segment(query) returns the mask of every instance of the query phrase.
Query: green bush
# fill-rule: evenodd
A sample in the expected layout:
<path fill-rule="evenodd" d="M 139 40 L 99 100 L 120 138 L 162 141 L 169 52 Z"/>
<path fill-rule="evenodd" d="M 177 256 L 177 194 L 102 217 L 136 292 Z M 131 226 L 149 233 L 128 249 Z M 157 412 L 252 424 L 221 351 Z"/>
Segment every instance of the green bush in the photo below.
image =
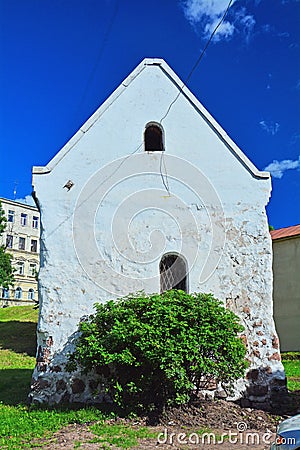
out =
<path fill-rule="evenodd" d="M 229 383 L 244 375 L 246 366 L 244 345 L 238 335 L 243 329 L 237 317 L 210 294 L 187 294 L 183 291 L 173 290 L 161 294 L 147 295 L 143 293 L 102 304 L 95 304 L 96 313 L 80 323 L 81 334 L 77 341 L 75 353 L 70 355 L 68 370 L 73 371 L 79 366 L 86 372 L 93 370 L 104 375 L 107 380 L 108 391 L 114 401 L 123 407 L 134 408 L 158 408 L 168 404 L 185 404 L 212 380 Z"/>

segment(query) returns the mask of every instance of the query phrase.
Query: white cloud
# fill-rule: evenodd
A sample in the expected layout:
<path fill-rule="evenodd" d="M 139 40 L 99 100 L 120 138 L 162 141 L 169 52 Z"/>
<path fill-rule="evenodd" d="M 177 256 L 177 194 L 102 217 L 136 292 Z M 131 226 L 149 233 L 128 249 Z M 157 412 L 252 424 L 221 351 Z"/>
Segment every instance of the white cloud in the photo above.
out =
<path fill-rule="evenodd" d="M 190 23 L 199 31 L 203 38 L 208 38 L 211 34 L 221 19 L 228 6 L 228 0 L 180 0 L 185 16 Z M 230 7 L 230 13 L 219 27 L 214 37 L 214 41 L 217 42 L 223 39 L 230 39 L 236 32 L 241 33 L 246 37 L 246 40 L 248 40 L 253 30 L 255 24 L 255 20 L 253 16 L 247 13 L 246 8 L 242 7 L 235 10 L 233 15 L 231 7 L 236 3 L 237 0 L 233 0 Z"/>
<path fill-rule="evenodd" d="M 203 37 L 207 38 L 212 32 L 222 17 L 228 5 L 228 0 L 182 0 L 181 3 L 186 18 L 193 26 L 197 26 Z M 235 26 L 227 20 L 225 20 L 218 29 L 215 35 L 215 42 L 223 38 L 228 38 L 232 36 L 235 30 Z M 233 0 L 232 5 L 234 4 L 236 0 Z"/>
<path fill-rule="evenodd" d="M 220 26 L 218 29 L 217 33 L 215 34 L 214 39 L 216 42 L 221 40 L 223 38 L 227 39 L 231 37 L 233 34 L 235 29 L 234 25 L 228 22 L 224 21 Z M 204 33 L 206 37 L 209 37 L 217 25 L 219 21 L 219 17 L 213 22 L 209 22 L 205 25 L 204 29 Z"/>
<path fill-rule="evenodd" d="M 184 12 L 188 20 L 192 22 L 200 22 L 204 16 L 211 19 L 221 18 L 225 11 L 228 5 L 228 0 L 183 0 L 182 5 L 184 9 Z M 235 3 L 236 0 L 233 0 L 232 4 Z"/>
<path fill-rule="evenodd" d="M 276 122 L 272 121 L 267 121 L 263 120 L 259 122 L 259 123 L 262 129 L 268 133 L 274 136 L 278 131 L 280 127 L 280 124 Z"/>
<path fill-rule="evenodd" d="M 283 32 L 279 32 L 278 35 L 279 38 L 286 39 L 290 37 L 290 33 L 285 31 Z"/>
<path fill-rule="evenodd" d="M 264 170 L 269 171 L 273 177 L 281 179 L 283 175 L 286 170 L 295 169 L 300 169 L 300 155 L 298 159 L 299 160 L 285 160 L 279 161 L 275 160 L 267 166 L 266 166 Z"/>
<path fill-rule="evenodd" d="M 254 27 L 256 22 L 253 16 L 248 14 L 241 18 L 242 31 L 245 36 L 247 41 L 249 41 L 251 36 L 252 36 Z"/>
<path fill-rule="evenodd" d="M 23 198 L 21 198 L 14 200 L 17 202 L 27 205 L 32 206 L 36 206 L 36 205 L 31 195 L 27 195 Z"/>

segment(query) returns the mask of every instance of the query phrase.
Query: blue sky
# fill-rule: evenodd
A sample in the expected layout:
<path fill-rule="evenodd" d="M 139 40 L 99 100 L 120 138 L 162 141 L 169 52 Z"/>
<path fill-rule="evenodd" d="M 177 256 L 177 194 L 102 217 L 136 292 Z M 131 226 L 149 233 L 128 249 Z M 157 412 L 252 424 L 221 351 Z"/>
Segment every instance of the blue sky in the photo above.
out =
<path fill-rule="evenodd" d="M 8 198 L 22 198 L 31 193 L 31 166 L 45 165 L 144 57 L 162 57 L 184 81 L 204 47 L 211 32 L 226 8 L 229 0 L 113 0 L 0 0 L 0 56 L 1 60 L 0 83 L 0 135 L 1 165 L 0 196 Z M 272 173 L 273 193 L 267 209 L 270 224 L 277 228 L 300 223 L 300 150 L 300 0 L 233 0 L 226 18 L 187 85 L 230 136 L 259 169 L 269 169 Z"/>

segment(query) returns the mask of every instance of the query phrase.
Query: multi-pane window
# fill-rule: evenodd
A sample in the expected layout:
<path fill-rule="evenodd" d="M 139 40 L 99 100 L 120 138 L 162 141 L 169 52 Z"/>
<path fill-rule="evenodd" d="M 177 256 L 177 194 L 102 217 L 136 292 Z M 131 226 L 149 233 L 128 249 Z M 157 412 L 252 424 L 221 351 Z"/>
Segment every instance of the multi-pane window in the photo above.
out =
<path fill-rule="evenodd" d="M 19 250 L 25 250 L 25 238 L 23 237 L 19 237 L 19 247 L 18 245 Z"/>
<path fill-rule="evenodd" d="M 187 278 L 186 273 L 187 273 L 185 261 L 178 255 L 167 254 L 162 257 L 159 268 L 160 268 L 161 292 L 173 289 L 182 290 L 187 292 Z"/>
<path fill-rule="evenodd" d="M 16 273 L 19 275 L 24 275 L 24 262 L 18 262 L 17 265 L 17 269 Z"/>
<path fill-rule="evenodd" d="M 32 263 L 30 265 L 29 275 L 31 276 L 35 276 L 37 271 L 36 270 L 36 264 Z"/>
<path fill-rule="evenodd" d="M 30 288 L 28 291 L 28 300 L 34 300 L 34 289 Z"/>
<path fill-rule="evenodd" d="M 36 254 L 37 250 L 37 240 L 33 239 L 31 241 L 31 252 L 35 252 Z"/>
<path fill-rule="evenodd" d="M 38 229 L 36 228 L 38 228 L 38 224 L 39 220 L 37 216 L 33 216 L 32 221 L 32 228 Z"/>
<path fill-rule="evenodd" d="M 26 226 L 27 224 L 27 214 L 23 213 L 21 213 L 21 224 L 22 226 Z"/>
<path fill-rule="evenodd" d="M 19 287 L 17 287 L 15 291 L 15 299 L 21 299 L 22 297 L 22 289 Z"/>
<path fill-rule="evenodd" d="M 8 210 L 8 222 L 14 222 L 14 215 L 15 211 L 13 210 Z"/>
<path fill-rule="evenodd" d="M 8 299 L 9 297 L 9 289 L 7 288 L 3 288 L 2 291 L 2 298 L 4 299 Z"/>
<path fill-rule="evenodd" d="M 6 248 L 11 248 L 9 249 L 13 248 L 13 236 L 11 235 L 7 235 L 6 240 Z"/>

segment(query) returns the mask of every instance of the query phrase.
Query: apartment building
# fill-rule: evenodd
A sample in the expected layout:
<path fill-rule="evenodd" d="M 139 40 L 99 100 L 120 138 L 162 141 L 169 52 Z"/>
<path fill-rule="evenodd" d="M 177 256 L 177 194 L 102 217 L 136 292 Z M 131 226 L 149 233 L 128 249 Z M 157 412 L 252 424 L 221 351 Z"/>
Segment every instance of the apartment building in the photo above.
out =
<path fill-rule="evenodd" d="M 14 276 L 15 280 L 14 286 L 7 289 L 1 287 L 1 293 L 0 306 L 8 306 L 27 303 L 32 303 L 38 299 L 37 278 L 39 267 L 40 237 L 40 214 L 36 207 L 24 204 L 11 200 L 0 198 L 1 205 L 7 219 L 7 224 L 6 229 L 1 237 L 2 243 L 13 257 L 12 264 L 15 270 Z"/>

